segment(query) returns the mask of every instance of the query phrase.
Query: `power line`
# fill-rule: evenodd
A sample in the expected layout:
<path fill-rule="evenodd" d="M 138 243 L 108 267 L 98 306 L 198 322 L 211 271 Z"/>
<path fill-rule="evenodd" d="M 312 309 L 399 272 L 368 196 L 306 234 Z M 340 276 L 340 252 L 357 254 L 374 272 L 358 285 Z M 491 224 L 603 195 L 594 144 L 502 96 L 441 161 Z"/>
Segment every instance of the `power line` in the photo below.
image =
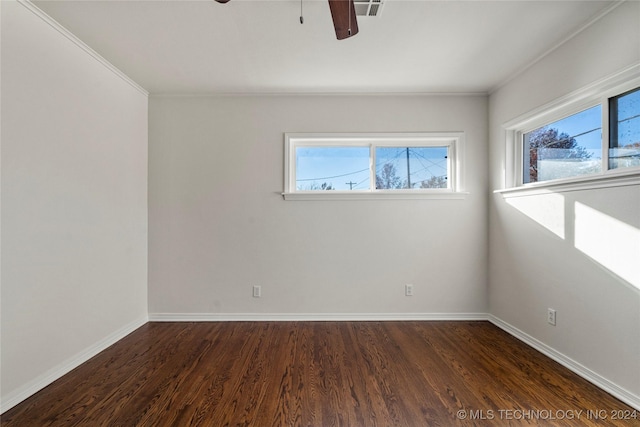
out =
<path fill-rule="evenodd" d="M 413 154 L 418 161 L 424 168 L 413 172 L 409 172 L 408 177 L 409 181 L 411 176 L 415 176 L 419 172 L 430 169 L 420 161 L 419 157 L 425 160 L 434 166 L 447 170 L 446 166 L 441 165 L 432 159 L 426 157 L 410 147 L 395 147 L 397 151 L 395 155 L 390 158 L 386 158 L 384 163 L 379 156 L 375 166 L 377 171 L 379 166 L 389 163 L 396 163 L 401 160 L 400 157 L 405 153 L 409 158 L 409 152 Z M 357 174 L 371 170 L 368 168 L 356 171 L 332 176 L 296 179 L 296 182 L 319 181 L 343 177 Z M 355 185 L 356 188 L 369 179 L 368 176 L 360 182 L 351 184 L 347 183 L 345 185 Z"/>
<path fill-rule="evenodd" d="M 640 114 L 636 114 L 638 115 L 631 116 L 623 119 L 619 119 L 618 122 L 619 123 L 625 122 L 626 121 L 630 121 L 632 120 L 640 117 Z"/>
<path fill-rule="evenodd" d="M 564 138 L 551 141 L 541 146 L 535 147 L 535 149 L 541 149 L 549 147 L 551 145 L 555 144 L 564 143 L 571 140 L 588 134 L 599 130 L 601 131 L 602 129 L 603 128 L 599 127 L 580 133 L 576 134 L 572 136 L 568 136 Z M 555 128 L 547 128 L 549 129 L 553 129 L 557 131 L 557 132 L 561 132 L 561 131 Z M 531 141 L 529 138 L 529 143 L 531 146 Z"/>
<path fill-rule="evenodd" d="M 394 161 L 400 157 L 404 152 L 404 148 L 397 148 L 397 151 L 395 156 L 386 160 L 384 163 L 380 161 L 379 162 L 379 158 L 376 158 L 376 170 L 379 165 L 393 162 Z M 387 148 L 385 147 L 380 147 L 383 148 Z"/>
<path fill-rule="evenodd" d="M 426 157 L 418 152 L 417 151 L 413 151 L 413 152 L 416 157 L 420 157 L 427 161 L 428 162 L 430 162 L 433 166 L 443 168 L 441 169 L 447 170 L 447 167 L 444 165 L 440 164 L 434 160 Z M 446 159 L 446 156 L 443 158 Z"/>
<path fill-rule="evenodd" d="M 304 179 L 296 179 L 296 182 L 301 181 L 310 181 L 321 180 L 337 178 L 352 175 L 370 170 L 367 168 L 361 170 L 344 174 L 333 176 Z"/>
<path fill-rule="evenodd" d="M 370 178 L 368 175 L 366 178 L 356 184 L 356 188 L 357 190 L 359 186 L 370 179 Z"/>

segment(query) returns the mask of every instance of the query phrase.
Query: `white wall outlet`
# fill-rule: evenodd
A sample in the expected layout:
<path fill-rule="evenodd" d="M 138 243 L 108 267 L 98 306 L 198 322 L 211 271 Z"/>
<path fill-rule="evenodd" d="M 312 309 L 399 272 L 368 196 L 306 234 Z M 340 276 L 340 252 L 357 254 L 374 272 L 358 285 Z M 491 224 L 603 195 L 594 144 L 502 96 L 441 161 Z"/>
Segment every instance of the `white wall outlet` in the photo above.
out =
<path fill-rule="evenodd" d="M 405 284 L 405 296 L 413 296 L 413 285 L 411 284 Z"/>
<path fill-rule="evenodd" d="M 547 317 L 547 322 L 552 325 L 555 326 L 556 324 L 556 310 L 552 309 L 553 308 L 548 308 Z"/>
<path fill-rule="evenodd" d="M 253 297 L 256 298 L 260 298 L 261 296 L 261 286 L 257 285 L 254 285 L 253 288 Z"/>

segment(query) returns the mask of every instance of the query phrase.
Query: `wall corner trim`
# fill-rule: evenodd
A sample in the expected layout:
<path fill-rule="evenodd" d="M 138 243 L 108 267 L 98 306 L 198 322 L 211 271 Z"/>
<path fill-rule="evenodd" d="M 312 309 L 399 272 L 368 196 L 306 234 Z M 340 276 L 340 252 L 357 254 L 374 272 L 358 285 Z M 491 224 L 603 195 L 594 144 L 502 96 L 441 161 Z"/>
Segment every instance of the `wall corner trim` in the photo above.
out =
<path fill-rule="evenodd" d="M 87 361 L 99 353 L 123 338 L 148 322 L 148 317 L 144 315 L 120 328 L 72 357 L 8 394 L 0 403 L 0 415 L 31 396 L 69 372 Z"/>
<path fill-rule="evenodd" d="M 149 96 L 149 92 L 130 78 L 119 69 L 108 61 L 76 36 L 35 5 L 29 0 L 17 0 L 19 4 L 20 4 L 33 13 L 61 34 L 84 51 L 86 53 L 135 89 L 147 97 Z"/>
<path fill-rule="evenodd" d="M 578 375 L 627 404 L 639 410 L 640 410 L 640 396 L 637 395 L 621 387 L 567 356 L 519 329 L 499 318 L 489 313 L 488 319 L 491 323 L 557 362 Z"/>

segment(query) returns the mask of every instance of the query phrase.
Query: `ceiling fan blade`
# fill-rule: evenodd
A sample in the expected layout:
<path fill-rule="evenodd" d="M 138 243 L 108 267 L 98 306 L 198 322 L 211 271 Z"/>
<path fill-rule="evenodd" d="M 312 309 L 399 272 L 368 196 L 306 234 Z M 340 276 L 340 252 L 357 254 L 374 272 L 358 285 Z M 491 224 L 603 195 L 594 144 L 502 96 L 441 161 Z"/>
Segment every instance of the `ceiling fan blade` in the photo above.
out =
<path fill-rule="evenodd" d="M 219 3 L 223 3 L 223 4 L 228 2 L 231 0 L 214 0 Z"/>
<path fill-rule="evenodd" d="M 338 40 L 346 39 L 358 33 L 358 24 L 357 24 L 355 8 L 353 0 L 328 0 L 332 16 L 336 34 Z"/>

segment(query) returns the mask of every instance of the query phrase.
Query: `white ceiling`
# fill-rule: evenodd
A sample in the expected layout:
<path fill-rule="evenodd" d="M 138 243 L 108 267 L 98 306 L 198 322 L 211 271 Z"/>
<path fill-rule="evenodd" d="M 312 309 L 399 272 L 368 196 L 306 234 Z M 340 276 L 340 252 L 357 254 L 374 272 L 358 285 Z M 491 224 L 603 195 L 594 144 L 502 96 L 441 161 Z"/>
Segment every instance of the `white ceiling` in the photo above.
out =
<path fill-rule="evenodd" d="M 34 1 L 35 4 L 151 93 L 267 93 L 314 92 L 489 92 L 592 21 L 613 5 L 612 1 L 577 0 L 563 1 L 475 1 L 387 0 L 379 17 L 358 17 L 360 33 L 348 40 L 336 41 L 327 0 L 303 0 L 304 24 L 299 24 L 300 2 L 284 0 L 232 0 L 224 5 L 211 0 L 133 1 L 110 0 L 68 1 Z"/>

